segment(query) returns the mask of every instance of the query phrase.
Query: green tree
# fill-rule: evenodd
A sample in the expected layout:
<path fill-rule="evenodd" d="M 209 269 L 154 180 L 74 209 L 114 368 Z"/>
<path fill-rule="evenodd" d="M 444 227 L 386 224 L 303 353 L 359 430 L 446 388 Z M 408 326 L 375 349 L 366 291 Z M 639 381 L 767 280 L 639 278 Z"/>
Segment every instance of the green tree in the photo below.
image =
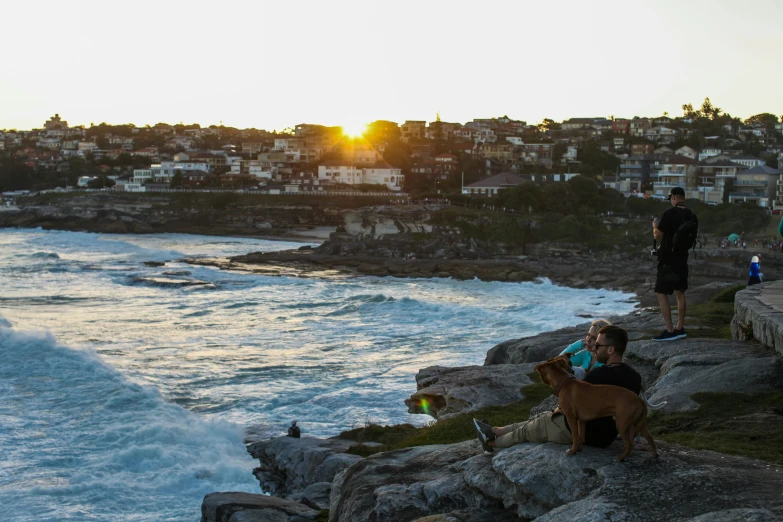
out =
<path fill-rule="evenodd" d="M 572 192 L 568 183 L 552 183 L 543 186 L 542 191 L 541 204 L 542 210 L 562 214 L 569 214 L 574 212 L 576 208 L 576 203 Z"/>
<path fill-rule="evenodd" d="M 540 208 L 542 195 L 541 190 L 533 181 L 527 181 L 503 193 L 501 199 L 501 205 L 506 207 L 525 212 L 532 208 L 534 211 Z"/>
<path fill-rule="evenodd" d="M 174 188 L 179 188 L 183 186 L 183 184 L 184 180 L 182 175 L 181 172 L 177 171 L 174 175 L 171 180 L 171 187 Z"/>
<path fill-rule="evenodd" d="M 778 118 L 776 115 L 769 113 L 759 113 L 748 118 L 744 120 L 745 125 L 750 125 L 754 123 L 762 123 L 768 126 L 773 126 L 778 122 Z"/>
<path fill-rule="evenodd" d="M 561 129 L 562 125 L 549 118 L 544 118 L 537 126 L 540 131 L 557 130 Z"/>
<path fill-rule="evenodd" d="M 567 152 L 568 148 L 568 144 L 564 142 L 558 142 L 553 146 L 552 155 L 552 161 L 553 165 L 559 165 L 561 161 L 563 155 Z"/>
<path fill-rule="evenodd" d="M 568 181 L 568 184 L 576 202 L 577 207 L 584 207 L 591 208 L 598 198 L 599 188 L 595 181 L 595 180 L 580 175 L 572 178 Z"/>

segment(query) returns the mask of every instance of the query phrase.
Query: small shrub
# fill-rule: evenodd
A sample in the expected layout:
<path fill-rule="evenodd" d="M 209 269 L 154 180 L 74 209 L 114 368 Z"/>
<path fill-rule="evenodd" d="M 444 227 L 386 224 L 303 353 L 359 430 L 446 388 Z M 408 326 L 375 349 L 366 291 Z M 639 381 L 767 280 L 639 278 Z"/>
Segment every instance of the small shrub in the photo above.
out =
<path fill-rule="evenodd" d="M 739 284 L 726 288 L 718 293 L 714 298 L 713 296 L 712 302 L 719 303 L 733 303 L 737 292 L 746 288 L 746 285 L 742 284 Z"/>

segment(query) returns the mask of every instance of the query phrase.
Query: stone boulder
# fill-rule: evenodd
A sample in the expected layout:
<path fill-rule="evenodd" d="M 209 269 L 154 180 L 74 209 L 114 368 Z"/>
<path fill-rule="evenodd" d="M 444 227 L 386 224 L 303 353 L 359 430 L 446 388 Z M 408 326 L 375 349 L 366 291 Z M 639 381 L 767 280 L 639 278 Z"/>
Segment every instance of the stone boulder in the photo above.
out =
<path fill-rule="evenodd" d="M 690 398 L 697 392 L 722 392 L 760 393 L 783 390 L 783 360 L 759 344 L 717 339 L 695 339 L 687 338 L 673 342 L 640 341 L 629 343 L 626 352 L 626 361 L 643 375 L 647 389 L 647 396 L 651 403 L 667 402 L 664 411 L 680 411 L 698 409 L 698 404 Z M 650 378 L 651 372 L 655 378 Z"/>
<path fill-rule="evenodd" d="M 301 491 L 288 496 L 287 498 L 301 503 L 318 510 L 329 508 L 329 504 L 331 492 L 331 482 L 316 482 L 311 484 Z"/>
<path fill-rule="evenodd" d="M 399 522 L 412 520 L 429 515 L 449 512 L 460 509 L 483 510 L 496 509 L 500 506 L 497 501 L 489 498 L 467 483 L 460 469 L 465 461 L 475 456 L 477 450 L 474 443 L 467 442 L 459 444 L 423 446 L 372 455 L 352 466 L 337 476 L 333 482 L 329 518 L 330 522 L 364 522 L 370 520 L 378 522 L 390 521 Z"/>
<path fill-rule="evenodd" d="M 779 355 L 783 355 L 783 312 L 778 311 L 783 305 L 783 291 L 778 290 L 783 284 L 778 281 L 751 286 L 737 293 L 735 297 L 735 314 L 731 323 L 732 339 L 739 340 L 756 339 L 762 344 L 776 351 Z"/>
<path fill-rule="evenodd" d="M 295 501 L 259 494 L 254 494 L 238 492 L 218 492 L 207 494 L 204 498 L 201 509 L 202 513 L 201 522 L 298 522 L 313 521 L 319 512 Z"/>
<path fill-rule="evenodd" d="M 570 344 L 584 337 L 589 328 L 590 322 L 586 322 L 573 327 L 569 327 L 528 337 L 506 341 L 497 345 L 489 350 L 485 359 L 484 365 L 533 363 L 546 360 L 557 355 Z M 611 322 L 628 330 L 630 340 L 651 339 L 653 335 L 660 333 L 662 323 L 662 319 L 659 313 L 649 308 L 644 308 L 627 315 L 607 317 Z M 694 327 L 693 332 L 697 332 L 699 327 Z"/>
<path fill-rule="evenodd" d="M 780 494 L 781 482 L 779 467 L 744 458 L 659 443 L 660 458 L 651 458 L 646 445 L 638 446 L 625 463 L 616 463 L 613 458 L 622 452 L 622 443 L 618 441 L 607 449 L 587 448 L 575 456 L 566 455 L 563 444 L 521 444 L 487 456 L 481 453 L 478 443 L 470 441 L 457 444 L 411 448 L 371 456 L 338 475 L 333 486 L 329 521 L 352 522 L 371 520 L 378 522 L 475 520 L 459 514 L 486 511 L 502 521 L 512 516 L 549 522 L 564 520 L 583 522 L 603 520 L 631 521 L 692 520 L 746 520 L 773 520 L 783 518 L 783 498 Z"/>
<path fill-rule="evenodd" d="M 533 383 L 527 375 L 533 371 L 534 363 L 485 366 L 451 367 L 434 366 L 420 370 L 416 376 L 417 392 L 405 401 L 410 413 L 423 413 L 439 419 L 489 406 L 510 404 L 521 401 L 524 397 L 521 388 Z"/>
<path fill-rule="evenodd" d="M 666 402 L 661 410 L 670 412 L 696 409 L 699 405 L 689 397 L 698 392 L 731 392 L 754 393 L 783 390 L 783 360 L 771 351 L 756 343 L 689 337 L 675 342 L 660 343 L 649 340 L 632 341 L 627 347 L 625 361 L 640 373 L 649 401 L 654 404 Z M 527 377 L 536 363 L 531 362 L 524 364 L 493 364 L 489 366 L 453 368 L 433 367 L 421 370 L 417 376 L 418 391 L 405 401 L 411 413 L 428 413 L 436 418 L 442 418 L 492 405 L 514 404 L 523 398 L 520 388 L 531 383 Z M 542 334 L 535 337 L 536 341 L 518 342 L 514 357 L 546 359 L 560 352 L 570 334 L 559 331 L 552 334 Z M 551 410 L 554 404 L 551 399 L 532 411 Z M 427 412 L 420 406 L 425 399 L 429 406 Z"/>
<path fill-rule="evenodd" d="M 287 496 L 304 490 L 312 484 L 323 482 L 331 483 L 335 475 L 360 460 L 360 456 L 344 453 L 355 442 L 337 439 L 295 438 L 284 436 L 250 444 L 247 451 L 260 461 L 260 466 L 254 470 L 254 474 L 259 480 L 262 490 L 278 496 Z"/>

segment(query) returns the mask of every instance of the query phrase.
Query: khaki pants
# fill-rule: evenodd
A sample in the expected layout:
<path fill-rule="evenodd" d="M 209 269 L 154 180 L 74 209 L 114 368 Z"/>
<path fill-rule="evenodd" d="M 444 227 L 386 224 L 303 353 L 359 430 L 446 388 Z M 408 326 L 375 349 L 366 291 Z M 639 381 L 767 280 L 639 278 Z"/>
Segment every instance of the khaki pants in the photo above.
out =
<path fill-rule="evenodd" d="M 514 424 L 501 428 L 504 434 L 496 436 L 495 447 L 500 448 L 506 448 L 524 442 L 552 442 L 560 444 L 571 444 L 572 436 L 566 425 L 565 416 L 561 413 L 555 415 L 551 412 L 544 412 L 524 422 Z"/>

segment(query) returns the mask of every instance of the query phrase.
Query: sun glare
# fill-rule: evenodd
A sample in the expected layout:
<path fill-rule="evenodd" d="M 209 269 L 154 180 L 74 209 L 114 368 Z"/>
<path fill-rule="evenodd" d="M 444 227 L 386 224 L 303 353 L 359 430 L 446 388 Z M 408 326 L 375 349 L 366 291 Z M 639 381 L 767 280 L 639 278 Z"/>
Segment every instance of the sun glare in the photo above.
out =
<path fill-rule="evenodd" d="M 347 124 L 342 126 L 343 134 L 351 138 L 357 138 L 363 136 L 367 129 L 367 124 Z"/>

